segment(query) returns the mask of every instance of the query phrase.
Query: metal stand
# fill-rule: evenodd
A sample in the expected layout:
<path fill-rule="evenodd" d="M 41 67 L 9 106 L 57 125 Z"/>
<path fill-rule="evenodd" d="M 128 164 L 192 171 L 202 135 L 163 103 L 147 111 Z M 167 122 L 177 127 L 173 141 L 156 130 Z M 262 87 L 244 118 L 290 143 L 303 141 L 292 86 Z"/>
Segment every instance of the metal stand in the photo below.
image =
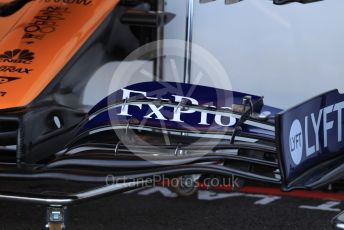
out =
<path fill-rule="evenodd" d="M 155 61 L 155 73 L 154 75 L 155 79 L 153 80 L 157 81 L 161 81 L 164 80 L 164 50 L 163 52 L 164 46 L 164 25 L 157 27 L 157 57 Z M 165 10 L 165 0 L 158 0 L 157 4 L 157 12 L 164 12 Z"/>
<path fill-rule="evenodd" d="M 193 32 L 193 26 L 194 6 L 194 0 L 188 0 L 187 3 L 187 13 L 186 24 L 185 51 L 184 70 L 184 77 L 183 82 L 186 83 L 191 83 L 191 64 L 192 64 L 191 60 L 192 56 L 192 46 L 193 36 L 192 38 Z"/>
<path fill-rule="evenodd" d="M 68 207 L 60 206 L 51 206 L 47 208 L 47 223 L 46 228 L 50 230 L 61 230 L 65 229 L 65 215 L 67 208 Z"/>

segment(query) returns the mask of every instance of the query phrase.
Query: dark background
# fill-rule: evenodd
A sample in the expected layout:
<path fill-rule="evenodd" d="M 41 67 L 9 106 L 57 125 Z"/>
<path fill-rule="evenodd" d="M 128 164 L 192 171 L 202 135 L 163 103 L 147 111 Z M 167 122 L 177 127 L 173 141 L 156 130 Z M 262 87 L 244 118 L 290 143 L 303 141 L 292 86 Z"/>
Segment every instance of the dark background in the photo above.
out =
<path fill-rule="evenodd" d="M 324 200 L 284 197 L 267 205 L 261 205 L 253 204 L 260 199 L 249 197 L 233 197 L 210 201 L 197 200 L 197 195 L 185 198 L 166 198 L 160 192 L 145 196 L 134 194 L 117 195 L 88 202 L 68 208 L 67 229 L 107 229 L 165 229 L 230 229 L 234 230 L 255 229 L 273 229 L 304 230 L 331 229 L 330 222 L 331 218 L 335 216 L 338 212 L 301 209 L 299 205 L 312 205 L 317 206 L 328 201 Z M 41 206 L 34 206 L 26 204 L 22 204 L 1 202 L 0 229 L 44 229 L 45 221 L 45 208 Z M 341 209 L 344 207 L 341 203 L 337 208 Z"/>

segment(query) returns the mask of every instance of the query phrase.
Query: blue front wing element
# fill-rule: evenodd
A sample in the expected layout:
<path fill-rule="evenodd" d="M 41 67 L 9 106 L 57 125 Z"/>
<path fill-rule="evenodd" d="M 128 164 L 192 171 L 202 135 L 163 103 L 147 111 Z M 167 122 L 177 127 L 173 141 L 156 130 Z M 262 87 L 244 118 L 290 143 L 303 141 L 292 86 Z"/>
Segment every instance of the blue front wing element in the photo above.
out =
<path fill-rule="evenodd" d="M 181 106 L 178 108 L 171 106 L 162 106 L 142 102 L 141 104 L 130 104 L 129 101 L 138 100 L 150 99 L 154 101 L 170 102 L 174 105 L 185 101 L 186 105 L 196 105 L 228 109 L 234 104 L 241 104 L 244 96 L 251 96 L 253 102 L 257 101 L 260 97 L 253 95 L 210 87 L 189 84 L 170 82 L 145 82 L 128 86 L 115 92 L 96 105 L 89 113 L 90 119 L 85 125 L 81 132 L 86 132 L 97 128 L 122 124 L 126 125 L 131 119 L 135 118 L 136 122 L 142 124 L 146 127 L 157 127 L 172 130 L 183 130 L 197 132 L 225 132 L 234 127 L 241 115 L 224 116 L 198 111 L 192 109 L 186 110 Z M 265 129 L 264 126 L 255 126 L 251 124 L 244 124 L 242 127 L 245 133 L 264 135 L 269 138 L 274 138 L 274 129 Z M 274 115 L 282 110 L 264 105 L 261 110 L 255 112 L 268 111 L 272 113 L 271 119 L 267 121 L 267 124 L 273 127 L 274 123 Z M 128 103 L 123 105 L 127 99 Z"/>

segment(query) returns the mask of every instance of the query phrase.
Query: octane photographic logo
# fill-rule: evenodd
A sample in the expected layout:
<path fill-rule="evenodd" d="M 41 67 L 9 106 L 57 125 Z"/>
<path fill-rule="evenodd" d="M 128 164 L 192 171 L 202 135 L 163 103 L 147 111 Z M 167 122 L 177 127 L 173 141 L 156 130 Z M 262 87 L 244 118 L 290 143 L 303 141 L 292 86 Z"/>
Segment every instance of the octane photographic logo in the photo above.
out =
<path fill-rule="evenodd" d="M 31 64 L 35 57 L 34 58 L 34 53 L 26 49 L 24 50 L 19 49 L 15 49 L 13 50 L 5 51 L 4 53 L 0 55 L 0 62 L 12 63 L 23 64 Z"/>
<path fill-rule="evenodd" d="M 171 95 L 170 101 L 176 104 L 185 102 L 194 105 L 199 105 L 197 98 L 193 98 L 193 94 L 198 85 L 202 85 L 221 88 L 228 90 L 232 89 L 230 79 L 227 73 L 219 61 L 208 51 L 196 44 L 192 44 L 192 60 L 186 60 L 185 55 L 185 49 L 186 45 L 185 41 L 179 40 L 163 40 L 144 45 L 130 54 L 116 69 L 109 87 L 108 96 L 116 91 L 121 90 L 123 94 L 122 100 L 128 100 L 135 95 L 140 95 L 148 98 L 148 95 L 155 95 L 149 98 L 157 101 L 162 101 L 166 100 L 166 95 Z M 125 131 L 114 128 L 116 135 L 120 140 L 120 143 L 136 155 L 145 160 L 156 164 L 171 165 L 187 163 L 203 156 L 211 151 L 212 147 L 215 147 L 222 137 L 229 140 L 229 136 L 221 135 L 217 135 L 217 139 L 211 138 L 216 136 L 207 131 L 210 127 L 207 120 L 207 114 L 180 106 L 175 107 L 170 113 L 166 112 L 164 106 L 152 103 L 148 104 L 143 103 L 134 105 L 126 104 L 123 105 L 120 113 L 108 111 L 110 117 L 119 117 L 123 122 L 127 122 Z M 172 84 L 168 82 L 183 82 L 184 64 L 191 61 L 192 71 L 190 84 L 196 85 L 189 88 L 187 93 L 177 84 Z M 158 90 L 144 89 L 135 92 L 126 88 L 128 86 L 137 83 L 152 81 L 154 79 L 162 79 L 156 83 L 161 85 Z M 214 121 L 217 125 L 225 127 L 231 127 L 235 125 L 236 119 L 232 117 L 216 115 Z M 159 60 L 163 62 L 164 68 L 163 74 L 156 74 L 159 76 L 153 76 L 153 61 L 141 61 L 143 60 Z M 196 128 L 184 121 L 199 112 L 199 120 L 195 121 L 201 126 L 203 122 L 202 133 L 197 132 Z M 186 140 L 188 136 L 196 138 L 192 141 L 187 143 L 187 151 L 181 143 L 176 143 L 176 139 Z M 160 130 L 149 138 L 144 135 L 140 135 L 140 132 L 145 130 Z M 221 98 L 229 107 L 232 103 L 233 97 L 224 98 L 219 95 L 212 95 L 216 98 Z M 130 112 L 130 108 L 145 114 L 139 115 L 144 118 L 139 120 Z M 173 122 L 179 130 L 172 130 L 167 128 L 167 123 Z M 147 126 L 148 122 L 153 122 L 160 127 L 156 129 Z M 200 150 L 199 146 L 207 142 L 207 150 Z M 156 145 L 156 138 L 160 138 L 163 142 Z M 118 123 L 114 123 L 111 119 L 112 127 L 118 127 Z M 135 125 L 137 129 L 131 129 L 131 124 Z M 197 155 L 192 155 L 195 148 L 197 151 Z M 169 148 L 162 148 L 161 146 L 169 146 Z M 206 106 L 213 106 L 211 103 Z M 189 131 L 192 130 L 192 135 Z"/>

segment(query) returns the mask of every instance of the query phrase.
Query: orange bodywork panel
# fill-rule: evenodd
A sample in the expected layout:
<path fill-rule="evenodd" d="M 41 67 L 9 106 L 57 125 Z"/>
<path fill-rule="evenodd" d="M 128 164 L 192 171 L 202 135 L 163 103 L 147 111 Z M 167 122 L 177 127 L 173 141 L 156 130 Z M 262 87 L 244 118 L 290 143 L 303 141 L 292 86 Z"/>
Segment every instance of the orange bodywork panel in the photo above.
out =
<path fill-rule="evenodd" d="M 119 2 L 119 0 L 34 0 L 26 5 L 13 15 L 6 17 L 0 17 L 0 109 L 5 109 L 26 106 L 36 98 L 54 78 L 69 61 Z M 0 0 L 0 3 L 6 1 Z"/>

